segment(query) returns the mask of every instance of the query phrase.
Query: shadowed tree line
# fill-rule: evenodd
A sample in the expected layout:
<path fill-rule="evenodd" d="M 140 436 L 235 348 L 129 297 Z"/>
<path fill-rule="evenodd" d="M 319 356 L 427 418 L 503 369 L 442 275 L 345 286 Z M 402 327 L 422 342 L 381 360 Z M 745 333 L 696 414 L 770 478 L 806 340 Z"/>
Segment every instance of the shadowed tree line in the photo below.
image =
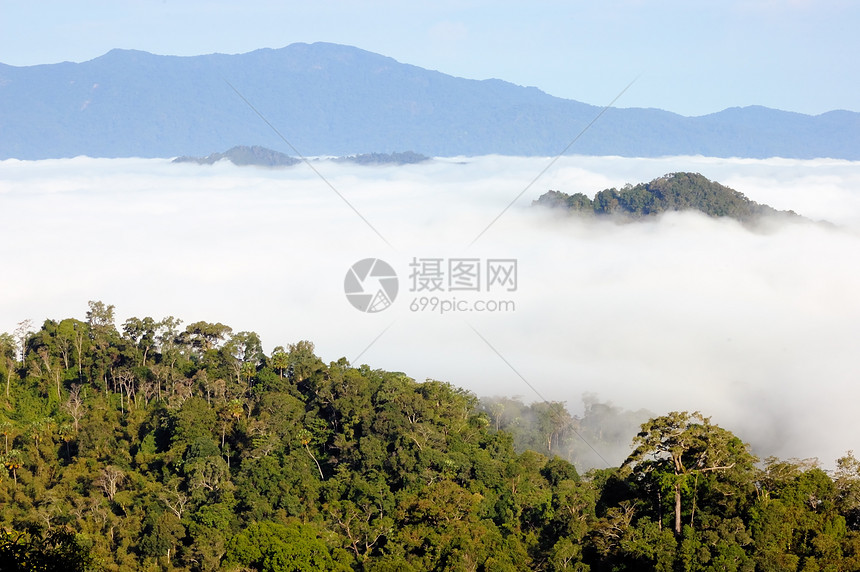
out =
<path fill-rule="evenodd" d="M 631 421 L 636 416 L 590 400 L 581 418 L 571 416 L 562 403 L 530 404 L 498 397 L 482 402 L 470 392 L 433 379 L 420 383 L 403 374 L 352 366 L 344 359 L 324 364 L 306 340 L 264 352 L 258 335 L 210 322 L 183 323 L 176 318 L 129 318 L 117 329 L 112 306 L 91 301 L 85 319 L 46 320 L 38 329 L 25 321 L 11 334 L 0 335 L 0 375 L 3 407 L 0 411 L 0 570 L 493 570 L 860 570 L 860 462 L 848 453 L 829 474 L 810 461 L 756 459 L 740 439 L 699 413 L 674 412 L 642 422 L 622 464 L 581 473 L 575 467 L 578 434 L 598 444 L 619 441 L 620 435 L 601 428 L 600 418 Z"/>

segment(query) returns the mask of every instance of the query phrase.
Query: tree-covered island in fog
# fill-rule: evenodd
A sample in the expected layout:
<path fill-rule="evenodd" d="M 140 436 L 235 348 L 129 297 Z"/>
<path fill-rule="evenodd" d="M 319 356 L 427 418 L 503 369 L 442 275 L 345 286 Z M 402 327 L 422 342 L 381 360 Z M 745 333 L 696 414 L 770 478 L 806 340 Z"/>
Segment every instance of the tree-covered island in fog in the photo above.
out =
<path fill-rule="evenodd" d="M 803 220 L 794 211 L 779 211 L 769 206 L 753 202 L 742 193 L 710 180 L 698 173 L 678 172 L 664 175 L 647 183 L 629 184 L 620 189 L 612 188 L 597 192 L 593 199 L 582 193 L 567 194 L 559 191 L 551 190 L 539 197 L 533 204 L 546 207 L 563 209 L 572 213 L 585 216 L 613 216 L 618 218 L 639 219 L 672 211 L 697 211 L 712 217 L 728 217 L 744 223 L 753 223 L 764 217 L 780 217 L 786 219 Z"/>

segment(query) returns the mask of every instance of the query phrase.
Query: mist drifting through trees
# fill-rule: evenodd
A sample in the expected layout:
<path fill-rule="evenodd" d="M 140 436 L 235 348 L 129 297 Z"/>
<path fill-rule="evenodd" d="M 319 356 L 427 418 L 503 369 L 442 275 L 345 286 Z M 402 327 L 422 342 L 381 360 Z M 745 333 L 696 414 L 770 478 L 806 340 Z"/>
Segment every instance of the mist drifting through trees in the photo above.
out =
<path fill-rule="evenodd" d="M 854 342 L 860 335 L 859 276 L 854 264 L 860 220 L 860 177 L 856 163 L 845 161 L 731 160 L 690 157 L 654 159 L 564 157 L 471 247 L 466 246 L 545 165 L 548 159 L 493 157 L 447 159 L 395 168 L 326 163 L 322 172 L 395 247 L 390 249 L 305 165 L 276 170 L 229 165 L 173 165 L 162 159 L 2 161 L 2 197 L 11 214 L 1 232 L 8 267 L 16 269 L 0 300 L 4 331 L 13 331 L 21 320 L 77 315 L 87 299 L 107 299 L 123 312 L 205 318 L 212 315 L 240 330 L 257 330 L 263 341 L 311 339 L 324 360 L 345 358 L 422 378 L 442 379 L 483 395 L 519 396 L 528 403 L 537 397 L 469 327 L 474 326 L 545 398 L 565 402 L 574 414 L 582 415 L 582 396 L 589 393 L 629 411 L 706 410 L 745 435 L 758 454 L 832 460 L 854 446 Z M 761 203 L 839 225 L 833 230 L 810 225 L 777 226 L 766 232 L 752 232 L 730 221 L 673 213 L 638 225 L 568 224 L 527 206 L 548 189 L 591 196 L 603 189 L 634 184 L 680 170 L 701 173 Z M 408 272 L 413 257 L 517 258 L 520 270 L 515 313 L 443 315 L 409 312 Z M 354 311 L 343 295 L 343 276 L 350 264 L 369 256 L 384 258 L 401 274 L 401 298 L 386 312 L 370 315 Z"/>

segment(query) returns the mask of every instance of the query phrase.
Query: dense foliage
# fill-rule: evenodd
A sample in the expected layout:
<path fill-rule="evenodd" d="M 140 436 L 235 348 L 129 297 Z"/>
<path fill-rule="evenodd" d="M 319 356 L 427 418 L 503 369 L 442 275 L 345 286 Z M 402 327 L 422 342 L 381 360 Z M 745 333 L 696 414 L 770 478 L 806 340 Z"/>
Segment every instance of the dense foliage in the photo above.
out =
<path fill-rule="evenodd" d="M 793 211 L 778 211 L 766 205 L 758 204 L 739 192 L 712 181 L 697 173 L 680 172 L 667 174 L 648 183 L 640 183 L 634 186 L 629 184 L 620 190 L 612 188 L 598 192 L 593 199 L 581 193 L 569 194 L 550 190 L 535 201 L 536 205 L 565 209 L 576 214 L 591 216 L 611 216 L 637 219 L 670 211 L 696 210 L 712 217 L 729 217 L 742 222 L 753 222 L 766 215 L 799 218 Z"/>
<path fill-rule="evenodd" d="M 860 570 L 860 462 L 848 454 L 831 475 L 810 463 L 771 459 L 759 464 L 739 438 L 697 413 L 676 412 L 644 422 L 625 463 L 580 475 L 572 464 L 554 455 L 565 433 L 589 429 L 557 404 L 480 403 L 473 394 L 439 381 L 416 382 L 403 374 L 350 366 L 344 359 L 324 365 L 305 340 L 264 354 L 259 336 L 217 323 L 197 322 L 182 328 L 176 319 L 129 318 L 117 330 L 112 306 L 92 301 L 86 319 L 46 320 L 36 332 L 28 322 L 0 338 L 0 429 L 3 472 L 0 486 L 0 568 L 24 570 L 302 570 Z M 548 413 L 532 435 L 514 421 L 525 409 Z M 517 453 L 510 428 L 524 450 Z"/>

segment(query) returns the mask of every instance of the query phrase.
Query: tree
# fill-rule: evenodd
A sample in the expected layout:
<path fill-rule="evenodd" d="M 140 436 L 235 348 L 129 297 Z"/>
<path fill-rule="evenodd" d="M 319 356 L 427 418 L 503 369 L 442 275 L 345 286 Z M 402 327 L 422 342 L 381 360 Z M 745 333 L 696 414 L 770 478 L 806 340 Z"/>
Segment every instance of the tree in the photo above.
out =
<path fill-rule="evenodd" d="M 14 333 L 14 339 L 17 343 L 20 350 L 20 361 L 24 362 L 27 339 L 33 334 L 32 329 L 32 319 L 27 319 L 18 323 Z"/>
<path fill-rule="evenodd" d="M 272 368 L 278 370 L 279 378 L 283 378 L 286 371 L 290 364 L 290 359 L 289 355 L 283 346 L 278 346 L 273 349 L 270 361 Z"/>
<path fill-rule="evenodd" d="M 730 432 L 710 423 L 710 418 L 705 418 L 698 412 L 672 412 L 667 415 L 650 420 L 642 425 L 641 432 L 633 439 L 635 449 L 624 463 L 624 467 L 632 467 L 642 474 L 656 477 L 664 488 L 670 488 L 674 496 L 674 529 L 677 536 L 682 533 L 682 492 L 689 487 L 691 479 L 697 483 L 701 475 L 732 470 L 752 470 L 752 464 L 758 460 L 748 452 L 748 447 Z M 692 495 L 691 524 L 695 509 L 695 487 Z"/>
<path fill-rule="evenodd" d="M 13 436 L 13 442 L 16 429 L 15 424 L 11 421 L 4 418 L 0 418 L 0 434 L 2 434 L 4 438 L 4 455 L 8 454 L 10 449 L 10 435 Z"/>
<path fill-rule="evenodd" d="M 128 339 L 143 352 L 141 358 L 140 365 L 145 367 L 149 351 L 156 345 L 156 332 L 161 324 L 156 322 L 152 317 L 139 318 L 131 317 L 124 322 L 123 327 L 123 331 Z"/>
<path fill-rule="evenodd" d="M 81 394 L 81 388 L 80 384 L 73 384 L 70 389 L 68 398 L 67 399 L 63 406 L 66 412 L 73 417 L 74 429 L 77 434 L 79 427 L 79 423 L 84 415 L 86 410 Z"/>
<path fill-rule="evenodd" d="M 117 362 L 120 356 L 119 337 L 115 327 L 114 305 L 106 305 L 100 301 L 89 301 L 89 311 L 86 313 L 89 337 L 94 347 L 90 351 L 91 376 L 89 381 L 98 383 L 107 387 L 110 370 Z"/>
<path fill-rule="evenodd" d="M 175 366 L 180 357 L 181 353 L 177 344 L 181 342 L 180 335 L 178 329 L 183 321 L 170 316 L 161 320 L 157 331 L 156 340 L 161 353 L 161 363 L 167 365 L 158 365 L 159 368 L 164 375 L 159 375 L 157 372 L 155 376 L 157 397 L 159 401 L 162 399 L 162 380 L 168 383 L 172 380 L 173 372 Z"/>
<path fill-rule="evenodd" d="M 88 546 L 77 538 L 74 533 L 66 529 L 55 529 L 44 534 L 35 533 L 11 532 L 0 529 L 0 570 L 11 572 L 84 572 L 95 569 L 94 559 Z"/>
<path fill-rule="evenodd" d="M 145 556 L 155 558 L 160 558 L 164 557 L 169 565 L 181 540 L 186 534 L 185 528 L 174 514 L 167 512 L 148 514 L 139 545 L 141 553 Z"/>
<path fill-rule="evenodd" d="M 69 338 L 74 349 L 78 368 L 78 378 L 79 382 L 83 382 L 83 367 L 84 355 L 89 352 L 90 333 L 90 329 L 87 323 L 72 319 L 62 320 L 58 329 L 62 332 L 64 336 Z"/>
<path fill-rule="evenodd" d="M 5 395 L 7 399 L 10 397 L 10 390 L 11 380 L 16 368 L 16 344 L 15 339 L 11 334 L 5 333 L 0 333 L 0 373 L 4 374 L 5 382 Z"/>
<path fill-rule="evenodd" d="M 319 462 L 310 449 L 309 446 L 314 439 L 314 434 L 304 428 L 303 428 L 297 432 L 297 438 L 316 465 L 321 479 L 325 479 Z"/>
<path fill-rule="evenodd" d="M 313 374 L 322 369 L 324 365 L 320 359 L 314 353 L 314 345 L 312 342 L 303 340 L 289 345 L 290 365 L 289 369 L 291 381 L 297 383 L 301 383 L 310 378 Z"/>
<path fill-rule="evenodd" d="M 10 449 L 3 457 L 2 461 L 6 468 L 12 472 L 14 481 L 17 487 L 18 480 L 17 472 L 22 466 L 22 455 L 19 449 Z"/>
<path fill-rule="evenodd" d="M 264 356 L 259 336 L 253 332 L 240 332 L 233 335 L 225 344 L 223 350 L 227 357 L 230 366 L 236 377 L 237 384 L 241 386 L 243 377 L 247 379 L 246 389 L 250 389 L 250 379 L 256 374 L 257 366 Z"/>
<path fill-rule="evenodd" d="M 89 309 L 86 313 L 87 321 L 91 329 L 98 329 L 102 328 L 106 329 L 115 327 L 115 320 L 114 315 L 115 307 L 112 305 L 107 305 L 100 301 L 89 301 L 88 304 Z"/>
<path fill-rule="evenodd" d="M 845 516 L 851 529 L 860 529 L 860 461 L 855 456 L 853 451 L 848 451 L 846 455 L 837 460 L 837 468 L 835 476 L 835 482 L 839 495 L 840 512 Z"/>
<path fill-rule="evenodd" d="M 367 561 L 372 549 L 393 530 L 393 520 L 385 515 L 381 506 L 373 503 L 368 499 L 363 499 L 364 503 L 360 504 L 347 500 L 336 502 L 328 506 L 329 515 L 337 524 L 348 540 L 349 547 L 358 561 Z"/>
<path fill-rule="evenodd" d="M 619 202 L 620 196 L 616 188 L 612 188 L 601 191 L 596 194 L 593 202 L 593 206 L 595 213 L 602 214 L 611 214 L 618 211 L 621 207 Z"/>
<path fill-rule="evenodd" d="M 350 567 L 332 557 L 332 552 L 321 538 L 319 533 L 313 525 L 295 522 L 285 525 L 272 522 L 263 522 L 253 524 L 229 540 L 225 557 L 226 562 L 241 564 L 265 572 L 309 572 L 322 570 L 349 572 Z"/>
<path fill-rule="evenodd" d="M 535 402 L 531 407 L 531 411 L 534 416 L 536 428 L 541 434 L 546 448 L 546 454 L 550 455 L 557 454 L 559 450 L 564 448 L 564 441 L 569 431 L 573 421 L 563 402 L 543 402 Z"/>
<path fill-rule="evenodd" d="M 100 487 L 109 499 L 110 500 L 114 500 L 119 487 L 125 479 L 125 474 L 121 470 L 113 466 L 109 465 L 101 469 L 99 477 L 96 479 L 95 484 Z"/>
<path fill-rule="evenodd" d="M 215 349 L 232 331 L 230 327 L 220 323 L 211 323 L 200 321 L 191 324 L 187 326 L 185 331 L 179 337 L 180 343 L 187 346 L 200 353 L 203 353 L 211 349 Z"/>

